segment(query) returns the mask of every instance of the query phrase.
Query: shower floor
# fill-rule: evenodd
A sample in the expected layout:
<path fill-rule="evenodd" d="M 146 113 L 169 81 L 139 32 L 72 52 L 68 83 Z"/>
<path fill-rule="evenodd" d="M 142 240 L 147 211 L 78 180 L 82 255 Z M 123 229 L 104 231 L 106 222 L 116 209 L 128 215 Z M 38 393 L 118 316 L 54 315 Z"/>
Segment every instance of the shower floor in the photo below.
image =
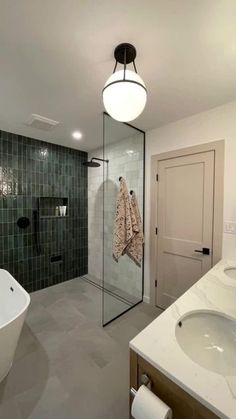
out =
<path fill-rule="evenodd" d="M 103 283 L 102 279 L 98 278 L 93 275 L 89 274 L 86 274 L 83 278 L 93 284 L 96 285 L 102 289 L 104 288 L 104 290 L 111 294 L 113 294 L 114 297 L 119 299 L 125 303 L 129 306 L 132 306 L 138 303 L 142 299 L 140 291 L 140 296 L 134 296 L 121 289 L 118 287 L 116 287 L 108 282 Z"/>
<path fill-rule="evenodd" d="M 31 294 L 32 301 L 18 346 L 13 367 L 9 375 L 0 385 L 0 419 L 85 419 L 128 419 L 128 365 L 129 359 L 128 342 L 158 315 L 161 311 L 144 303 L 142 303 L 116 320 L 105 328 L 101 328 L 101 290 L 80 278 L 59 284 L 49 288 L 35 292 Z M 113 310 L 114 299 L 111 295 L 111 306 Z"/>

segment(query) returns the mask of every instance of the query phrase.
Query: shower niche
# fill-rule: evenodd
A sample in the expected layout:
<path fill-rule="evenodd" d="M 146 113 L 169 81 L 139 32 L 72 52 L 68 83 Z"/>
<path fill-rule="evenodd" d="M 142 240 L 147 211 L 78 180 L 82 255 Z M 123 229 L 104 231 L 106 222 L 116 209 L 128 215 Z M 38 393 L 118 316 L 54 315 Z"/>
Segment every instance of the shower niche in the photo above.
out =
<path fill-rule="evenodd" d="M 69 213 L 68 202 L 68 198 L 66 197 L 41 197 L 39 198 L 38 199 L 38 206 L 39 214 L 40 218 L 63 218 L 68 217 Z"/>

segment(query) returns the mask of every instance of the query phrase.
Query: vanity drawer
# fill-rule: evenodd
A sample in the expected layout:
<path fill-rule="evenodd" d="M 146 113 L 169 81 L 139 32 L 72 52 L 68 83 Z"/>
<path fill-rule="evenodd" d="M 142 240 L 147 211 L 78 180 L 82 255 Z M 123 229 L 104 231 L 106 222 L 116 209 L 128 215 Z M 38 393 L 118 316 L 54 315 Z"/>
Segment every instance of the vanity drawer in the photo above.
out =
<path fill-rule="evenodd" d="M 130 385 L 137 390 L 141 384 L 141 374 L 147 374 L 152 384 L 151 390 L 155 394 L 169 406 L 172 408 L 173 414 L 173 419 L 221 419 L 217 416 L 199 402 L 197 401 L 180 387 L 169 379 L 159 371 L 152 366 L 146 361 L 134 352 L 131 349 L 130 354 Z M 132 403 L 132 396 L 129 402 Z M 131 414 L 129 418 L 132 418 Z"/>

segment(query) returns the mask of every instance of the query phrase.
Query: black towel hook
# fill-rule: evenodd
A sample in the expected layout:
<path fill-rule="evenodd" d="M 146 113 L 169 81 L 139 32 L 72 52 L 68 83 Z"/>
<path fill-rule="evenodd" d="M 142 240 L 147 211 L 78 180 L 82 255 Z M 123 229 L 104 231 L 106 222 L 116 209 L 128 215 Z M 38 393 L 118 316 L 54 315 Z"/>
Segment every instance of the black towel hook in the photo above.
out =
<path fill-rule="evenodd" d="M 122 177 L 119 177 L 119 181 L 123 180 L 122 179 Z"/>
<path fill-rule="evenodd" d="M 133 190 L 130 190 L 130 195 L 134 194 L 133 193 Z"/>

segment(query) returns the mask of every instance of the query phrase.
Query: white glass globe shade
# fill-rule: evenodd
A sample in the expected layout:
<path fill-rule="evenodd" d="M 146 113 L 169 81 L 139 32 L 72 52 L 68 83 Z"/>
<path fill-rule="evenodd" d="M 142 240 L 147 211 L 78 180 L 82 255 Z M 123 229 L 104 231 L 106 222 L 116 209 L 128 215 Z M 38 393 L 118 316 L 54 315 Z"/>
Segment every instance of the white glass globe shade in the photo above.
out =
<path fill-rule="evenodd" d="M 124 70 L 119 70 L 111 75 L 107 81 L 104 87 L 103 94 L 103 102 L 106 110 L 111 117 L 118 121 L 124 122 L 128 122 L 133 120 L 137 118 L 142 112 L 146 104 L 147 96 L 145 85 L 143 81 L 139 75 L 135 71 L 126 70 L 125 75 L 125 81 L 123 80 L 124 76 Z M 117 83 L 110 84 L 114 82 Z"/>

